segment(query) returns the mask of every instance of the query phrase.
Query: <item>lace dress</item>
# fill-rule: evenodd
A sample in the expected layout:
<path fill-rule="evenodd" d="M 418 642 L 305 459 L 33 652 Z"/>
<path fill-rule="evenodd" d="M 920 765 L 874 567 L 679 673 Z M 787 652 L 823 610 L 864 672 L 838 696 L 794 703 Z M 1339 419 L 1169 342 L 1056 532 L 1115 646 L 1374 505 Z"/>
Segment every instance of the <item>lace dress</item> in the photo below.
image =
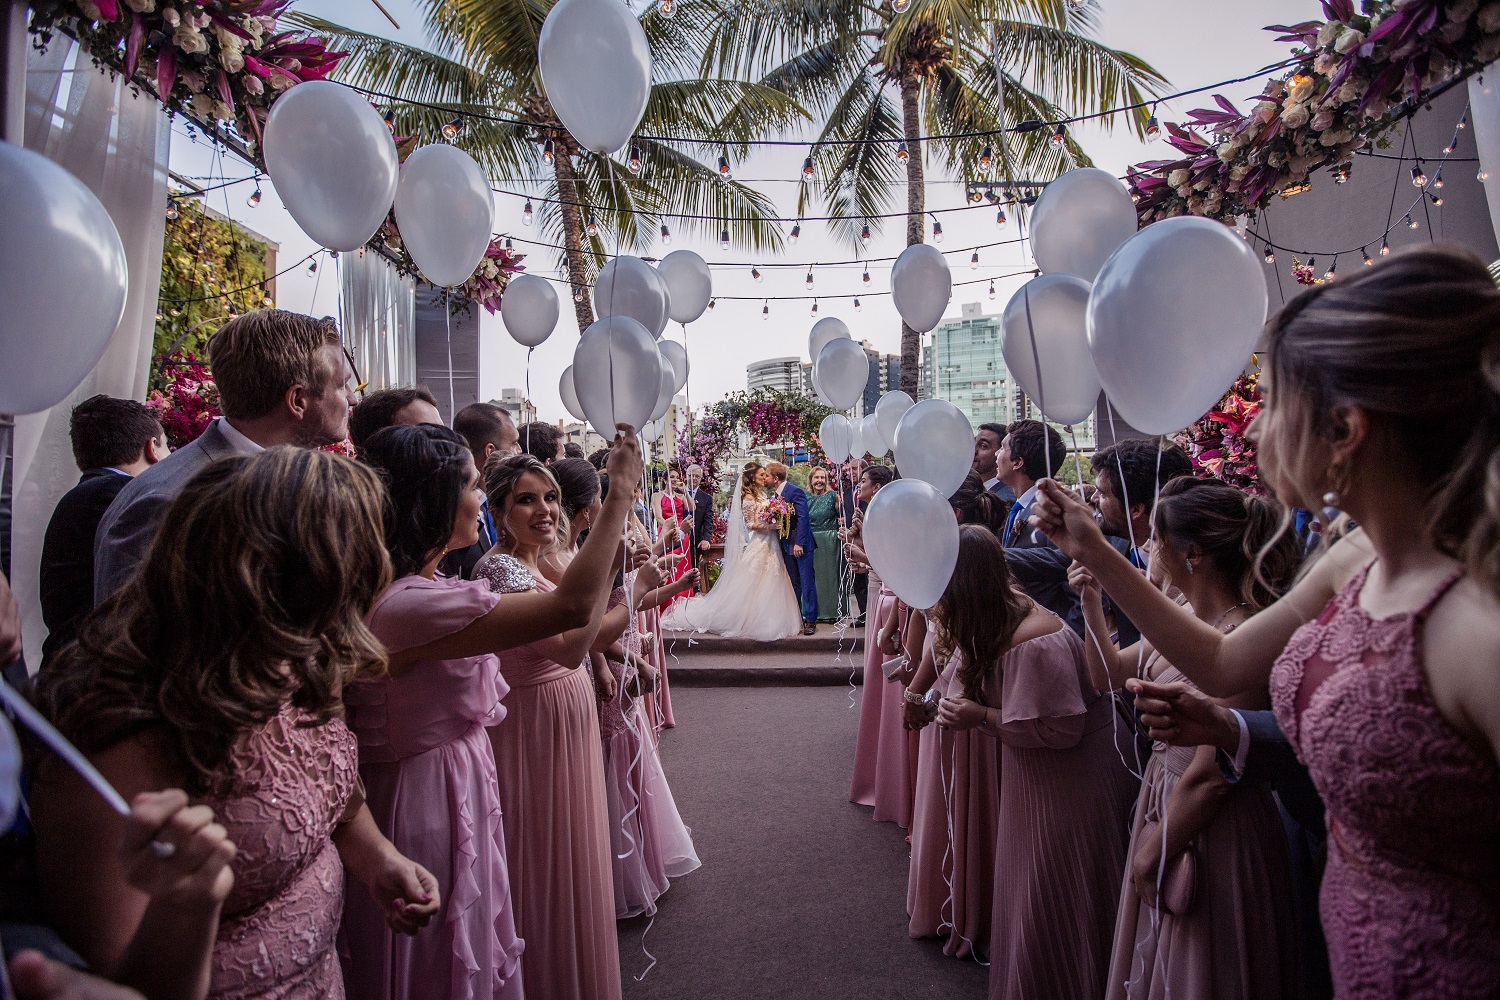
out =
<path fill-rule="evenodd" d="M 1421 656 L 1422 629 L 1430 610 L 1463 574 L 1457 570 L 1418 610 L 1376 620 L 1359 606 L 1368 567 L 1349 582 L 1316 619 L 1295 632 L 1272 672 L 1271 693 L 1278 721 L 1309 771 L 1327 808 L 1329 855 L 1321 892 L 1321 910 L 1336 994 L 1342 1000 L 1419 996 L 1428 1000 L 1500 997 L 1500 770 L 1488 748 L 1478 748 L 1455 732 L 1434 704 Z"/>
<path fill-rule="evenodd" d="M 238 848 L 231 866 L 236 880 L 224 906 L 212 962 L 209 996 L 218 1000 L 308 1000 L 345 996 L 335 944 L 344 900 L 344 874 L 339 856 L 330 838 L 344 812 L 355 785 L 357 745 L 343 722 L 335 719 L 318 726 L 307 725 L 311 718 L 290 704 L 233 752 L 242 788 L 236 795 L 205 800 Z"/>
<path fill-rule="evenodd" d="M 750 530 L 741 550 L 708 593 L 673 603 L 662 615 L 662 628 L 672 630 L 707 632 L 723 636 L 772 641 L 796 634 L 802 629 L 802 615 L 784 561 L 777 534 L 774 530 Z M 743 517 L 747 525 L 756 525 L 764 504 L 753 501 L 744 505 Z"/>

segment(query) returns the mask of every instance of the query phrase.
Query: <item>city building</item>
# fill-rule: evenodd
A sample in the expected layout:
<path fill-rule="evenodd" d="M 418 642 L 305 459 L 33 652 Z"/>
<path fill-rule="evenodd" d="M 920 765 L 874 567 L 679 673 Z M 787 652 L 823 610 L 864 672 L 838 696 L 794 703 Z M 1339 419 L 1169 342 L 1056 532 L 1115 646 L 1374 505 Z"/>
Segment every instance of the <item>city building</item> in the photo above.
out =
<path fill-rule="evenodd" d="M 761 388 L 771 388 L 777 390 L 791 392 L 803 392 L 802 360 L 798 357 L 782 357 L 753 362 L 747 366 L 747 390 L 752 391 Z"/>
<path fill-rule="evenodd" d="M 508 411 L 517 426 L 535 421 L 537 417 L 537 410 L 534 404 L 526 398 L 522 390 L 515 388 L 504 388 L 498 398 L 489 400 L 492 405 L 500 406 Z"/>
<path fill-rule="evenodd" d="M 901 361 L 899 355 L 882 354 L 867 341 L 860 341 L 860 346 L 864 349 L 869 365 L 869 373 L 864 393 L 853 409 L 856 417 L 872 413 L 880 397 L 887 392 L 900 388 Z M 816 396 L 812 383 L 812 363 L 802 362 L 800 366 L 800 379 L 801 391 L 808 396 Z"/>
<path fill-rule="evenodd" d="M 582 448 L 585 458 L 600 449 L 608 447 L 608 442 L 585 423 L 571 420 L 558 421 L 558 427 L 562 431 L 565 443 L 576 443 Z"/>

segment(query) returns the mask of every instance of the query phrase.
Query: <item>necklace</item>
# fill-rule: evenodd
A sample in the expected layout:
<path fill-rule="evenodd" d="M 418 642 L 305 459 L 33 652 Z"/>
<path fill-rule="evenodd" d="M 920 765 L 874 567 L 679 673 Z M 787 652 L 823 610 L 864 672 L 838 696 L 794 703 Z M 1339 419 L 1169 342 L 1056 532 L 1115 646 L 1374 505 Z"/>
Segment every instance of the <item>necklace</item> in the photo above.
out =
<path fill-rule="evenodd" d="M 1213 624 L 1213 626 L 1216 630 L 1221 625 L 1226 617 L 1231 613 L 1236 610 L 1249 607 L 1247 603 L 1242 602 L 1225 610 Z"/>

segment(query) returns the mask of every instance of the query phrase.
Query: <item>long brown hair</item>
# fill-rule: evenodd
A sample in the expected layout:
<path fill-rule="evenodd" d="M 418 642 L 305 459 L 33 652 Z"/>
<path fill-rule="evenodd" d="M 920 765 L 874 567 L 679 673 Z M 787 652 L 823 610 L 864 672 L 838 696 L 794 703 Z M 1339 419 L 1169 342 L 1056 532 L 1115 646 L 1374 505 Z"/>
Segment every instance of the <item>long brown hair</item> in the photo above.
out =
<path fill-rule="evenodd" d="M 960 542 L 958 559 L 947 589 L 929 614 L 936 628 L 935 649 L 944 659 L 959 651 L 964 657 L 956 675 L 962 686 L 965 697 L 982 703 L 981 689 L 986 675 L 994 668 L 1019 627 L 1032 610 L 1032 600 L 1013 587 L 1001 543 L 992 531 L 978 524 L 960 525 Z"/>
<path fill-rule="evenodd" d="M 1180 476 L 1163 484 L 1154 515 L 1154 532 L 1168 539 L 1176 551 L 1185 552 L 1190 545 L 1196 545 L 1244 603 L 1259 611 L 1277 600 L 1291 584 L 1301 561 L 1301 546 L 1295 534 L 1290 530 L 1284 506 L 1272 499 L 1253 496 L 1220 481 Z"/>
<path fill-rule="evenodd" d="M 763 467 L 757 462 L 749 462 L 742 469 L 740 486 L 742 499 L 755 495 L 759 488 L 757 481 L 757 474 Z"/>
<path fill-rule="evenodd" d="M 318 450 L 276 447 L 255 456 L 216 462 L 190 481 L 169 508 L 139 574 L 86 620 L 78 638 L 37 681 L 37 706 L 85 753 L 99 753 L 143 731 L 156 730 L 190 794 L 225 793 L 236 781 L 231 752 L 237 738 L 274 718 L 287 700 L 322 723 L 340 712 L 342 688 L 358 674 L 384 670 L 385 650 L 364 623 L 368 610 L 392 577 L 382 538 L 385 496 L 376 474 L 355 462 Z"/>
<path fill-rule="evenodd" d="M 1369 268 L 1356 268 L 1351 276 L 1313 288 L 1287 304 L 1268 323 L 1272 395 L 1278 412 L 1292 396 L 1302 441 L 1325 439 L 1335 410 L 1349 405 L 1365 411 L 1396 453 L 1393 460 L 1408 463 L 1427 486 L 1421 510 L 1412 512 L 1437 548 L 1462 561 L 1490 592 L 1500 597 L 1500 287 L 1474 254 L 1455 246 L 1429 245 L 1401 251 Z M 1306 456 L 1275 457 L 1288 474 L 1322 475 L 1320 465 Z M 1314 498 L 1335 483 L 1297 483 L 1298 492 Z"/>

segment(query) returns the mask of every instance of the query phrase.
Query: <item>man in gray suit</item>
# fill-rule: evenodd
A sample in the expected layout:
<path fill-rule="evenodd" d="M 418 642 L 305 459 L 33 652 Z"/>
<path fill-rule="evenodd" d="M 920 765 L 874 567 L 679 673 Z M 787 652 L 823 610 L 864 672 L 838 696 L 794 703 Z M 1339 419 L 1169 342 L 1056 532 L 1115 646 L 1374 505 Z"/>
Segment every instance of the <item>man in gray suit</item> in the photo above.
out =
<path fill-rule="evenodd" d="M 995 455 L 998 479 L 1015 495 L 1001 540 L 1004 548 L 1028 548 L 1051 545 L 1044 537 L 1034 531 L 1028 521 L 1036 494 L 1036 484 L 1039 480 L 1056 475 L 1066 456 L 1066 449 L 1059 433 L 1049 425 L 1037 420 L 1018 420 L 1009 425 Z"/>
<path fill-rule="evenodd" d="M 223 325 L 208 343 L 209 363 L 220 398 L 221 415 L 195 440 L 135 477 L 118 495 L 101 520 L 95 539 L 94 604 L 102 603 L 132 577 L 150 547 L 166 511 L 186 483 L 213 461 L 237 455 L 250 455 L 277 445 L 317 447 L 343 440 L 348 434 L 348 417 L 353 398 L 339 333 L 332 317 L 318 318 L 269 308 L 247 313 Z"/>

